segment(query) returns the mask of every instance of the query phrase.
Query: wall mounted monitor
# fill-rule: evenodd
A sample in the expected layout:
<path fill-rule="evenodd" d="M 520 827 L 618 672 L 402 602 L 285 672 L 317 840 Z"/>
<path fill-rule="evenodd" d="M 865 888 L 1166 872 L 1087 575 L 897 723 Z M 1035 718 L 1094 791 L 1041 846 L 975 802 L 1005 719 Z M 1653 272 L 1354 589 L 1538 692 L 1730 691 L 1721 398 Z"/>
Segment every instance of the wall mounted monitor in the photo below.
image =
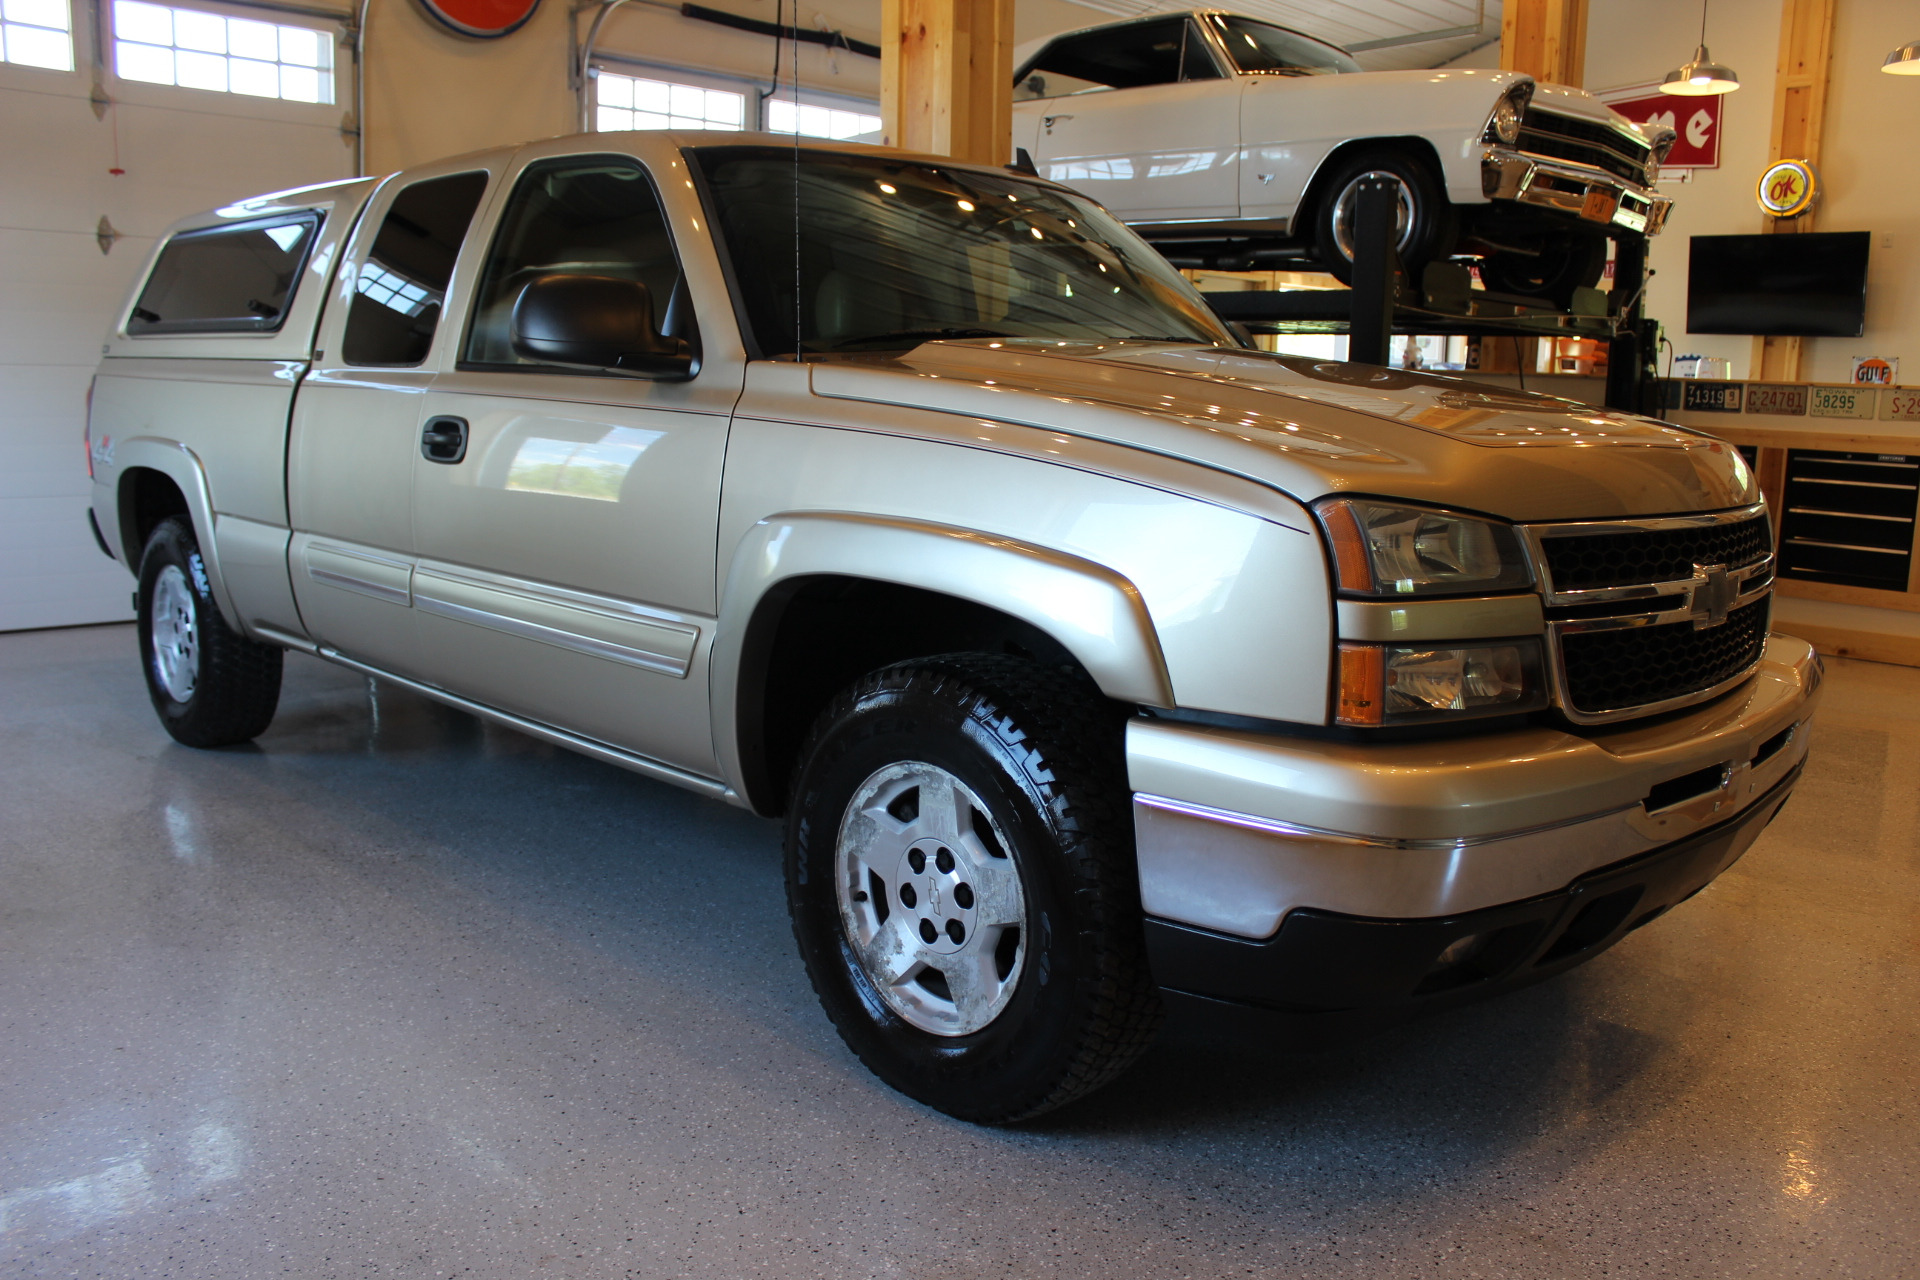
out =
<path fill-rule="evenodd" d="M 1781 335 L 1858 337 L 1863 333 L 1870 232 L 1797 233 L 1691 236 L 1688 281 L 1688 332 L 1700 334 Z"/>

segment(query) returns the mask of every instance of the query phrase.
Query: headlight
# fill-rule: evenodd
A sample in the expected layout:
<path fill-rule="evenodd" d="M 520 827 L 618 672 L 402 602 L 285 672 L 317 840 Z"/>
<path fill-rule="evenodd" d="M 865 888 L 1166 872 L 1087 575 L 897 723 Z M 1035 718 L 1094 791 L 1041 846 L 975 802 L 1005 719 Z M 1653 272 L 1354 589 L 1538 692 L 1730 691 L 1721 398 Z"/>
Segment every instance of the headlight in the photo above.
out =
<path fill-rule="evenodd" d="M 1496 106 L 1489 122 L 1488 131 L 1491 138 L 1507 145 L 1515 144 L 1520 136 L 1522 109 L 1521 103 L 1509 95 L 1502 98 Z"/>
<path fill-rule="evenodd" d="M 1518 539 L 1511 526 L 1487 520 L 1370 499 L 1326 499 L 1315 507 L 1332 545 L 1340 591 L 1347 593 L 1380 596 L 1492 593 L 1525 588 L 1532 581 Z"/>
<path fill-rule="evenodd" d="M 1535 638 L 1465 646 L 1379 645 L 1344 642 L 1340 645 L 1340 681 L 1336 721 L 1342 725 L 1374 727 L 1427 722 L 1440 717 L 1465 718 L 1532 711 L 1548 705 L 1539 642 Z"/>

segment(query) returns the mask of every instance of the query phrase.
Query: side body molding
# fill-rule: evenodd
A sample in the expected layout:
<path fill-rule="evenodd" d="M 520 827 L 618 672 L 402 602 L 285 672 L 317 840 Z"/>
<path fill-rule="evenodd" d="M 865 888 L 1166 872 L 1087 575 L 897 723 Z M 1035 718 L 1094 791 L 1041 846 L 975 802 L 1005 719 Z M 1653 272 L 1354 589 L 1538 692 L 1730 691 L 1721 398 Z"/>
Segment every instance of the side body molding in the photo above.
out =
<path fill-rule="evenodd" d="M 736 786 L 741 775 L 739 707 L 744 649 L 754 612 L 767 593 L 794 579 L 831 575 L 866 579 L 941 593 L 994 609 L 1041 629 L 1070 651 L 1110 698 L 1164 707 L 1173 705 L 1172 685 L 1148 610 L 1137 588 L 1118 573 L 1083 558 L 1004 537 L 908 518 L 845 512 L 794 512 L 769 515 L 751 528 L 736 547 L 724 580 L 712 663 L 714 731 L 723 771 Z"/>

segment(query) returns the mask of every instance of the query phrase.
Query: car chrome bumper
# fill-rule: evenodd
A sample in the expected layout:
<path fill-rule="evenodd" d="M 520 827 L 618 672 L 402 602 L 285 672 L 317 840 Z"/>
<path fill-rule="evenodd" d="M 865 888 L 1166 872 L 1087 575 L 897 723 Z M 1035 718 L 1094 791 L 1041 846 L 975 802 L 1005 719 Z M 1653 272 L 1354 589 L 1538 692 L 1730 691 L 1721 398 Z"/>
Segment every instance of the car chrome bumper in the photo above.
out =
<path fill-rule="evenodd" d="M 1592 222 L 1618 226 L 1651 236 L 1661 231 L 1673 201 L 1649 189 L 1592 168 L 1541 158 L 1502 148 L 1489 148 L 1482 156 L 1482 191 L 1491 200 L 1504 200 L 1548 209 Z"/>
<path fill-rule="evenodd" d="M 1632 722 L 1577 734 L 1545 727 L 1453 739 L 1377 744 L 1291 738 L 1144 719 L 1131 723 L 1127 741 L 1143 907 L 1149 917 L 1243 939 L 1271 939 L 1294 911 L 1319 911 L 1379 919 L 1438 919 L 1558 892 L 1594 870 L 1640 857 L 1735 819 L 1794 775 L 1806 755 L 1807 729 L 1821 677 L 1820 659 L 1804 641 L 1773 635 L 1753 679 L 1715 701 L 1643 726 Z"/>

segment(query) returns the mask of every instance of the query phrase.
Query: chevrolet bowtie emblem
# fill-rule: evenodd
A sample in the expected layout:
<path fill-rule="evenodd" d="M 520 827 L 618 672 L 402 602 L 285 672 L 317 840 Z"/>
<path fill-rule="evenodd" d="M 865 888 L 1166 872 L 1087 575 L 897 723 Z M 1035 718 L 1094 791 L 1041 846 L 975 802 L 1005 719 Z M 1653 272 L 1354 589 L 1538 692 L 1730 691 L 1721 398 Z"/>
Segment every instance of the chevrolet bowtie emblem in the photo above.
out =
<path fill-rule="evenodd" d="M 1694 629 L 1701 630 L 1719 626 L 1724 623 L 1739 593 L 1739 584 L 1732 580 L 1724 566 L 1705 566 L 1695 565 L 1690 586 L 1689 603 Z"/>

